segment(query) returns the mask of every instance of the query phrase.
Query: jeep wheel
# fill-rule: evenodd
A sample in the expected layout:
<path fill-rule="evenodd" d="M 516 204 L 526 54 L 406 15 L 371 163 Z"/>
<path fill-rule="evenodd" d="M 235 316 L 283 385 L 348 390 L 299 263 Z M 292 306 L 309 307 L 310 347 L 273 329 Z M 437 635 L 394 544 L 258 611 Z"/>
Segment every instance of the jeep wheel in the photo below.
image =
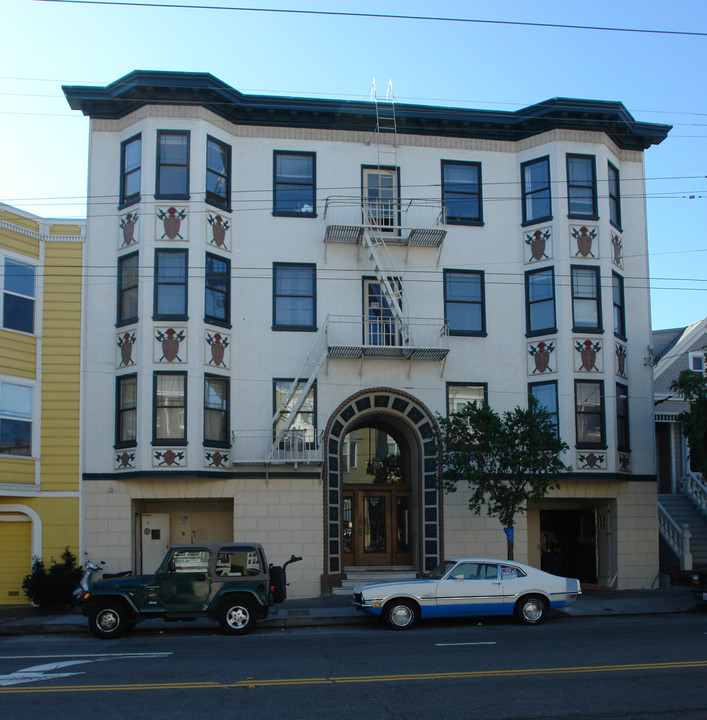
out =
<path fill-rule="evenodd" d="M 103 639 L 110 639 L 119 637 L 128 631 L 129 627 L 128 613 L 123 603 L 118 600 L 107 600 L 93 606 L 89 612 L 89 628 L 96 637 Z"/>
<path fill-rule="evenodd" d="M 273 594 L 273 603 L 282 603 L 286 598 L 286 582 L 284 569 L 280 566 L 270 566 L 270 582 Z"/>
<path fill-rule="evenodd" d="M 226 633 L 236 635 L 241 635 L 249 633 L 252 629 L 256 622 L 256 607 L 252 600 L 237 598 L 223 602 L 219 612 L 219 621 L 222 628 Z"/>

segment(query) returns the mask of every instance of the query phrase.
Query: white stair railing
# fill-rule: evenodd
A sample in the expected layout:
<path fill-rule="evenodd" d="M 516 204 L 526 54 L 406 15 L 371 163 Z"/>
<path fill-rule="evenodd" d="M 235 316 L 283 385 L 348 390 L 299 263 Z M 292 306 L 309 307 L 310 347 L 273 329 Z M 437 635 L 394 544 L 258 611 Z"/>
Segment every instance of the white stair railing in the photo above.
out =
<path fill-rule="evenodd" d="M 690 471 L 687 472 L 685 487 L 687 495 L 703 514 L 707 517 L 707 487 L 697 474 Z"/>
<path fill-rule="evenodd" d="M 680 570 L 692 571 L 692 556 L 690 550 L 690 541 L 691 535 L 688 524 L 683 524 L 682 527 L 675 522 L 662 504 L 658 502 L 658 512 L 659 530 L 660 534 L 678 558 L 680 562 Z"/>

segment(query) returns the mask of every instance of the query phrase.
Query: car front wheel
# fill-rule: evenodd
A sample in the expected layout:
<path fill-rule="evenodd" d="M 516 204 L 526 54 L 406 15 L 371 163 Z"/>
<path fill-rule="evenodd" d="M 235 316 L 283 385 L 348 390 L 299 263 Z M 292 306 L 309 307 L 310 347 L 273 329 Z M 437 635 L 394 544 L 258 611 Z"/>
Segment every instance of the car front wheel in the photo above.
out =
<path fill-rule="evenodd" d="M 256 622 L 256 608 L 253 602 L 247 599 L 235 599 L 224 602 L 219 613 L 219 621 L 222 628 L 227 634 L 240 635 L 246 634 L 251 631 Z"/>
<path fill-rule="evenodd" d="M 529 596 L 520 599 L 516 604 L 514 613 L 516 620 L 522 624 L 527 625 L 535 625 L 540 623 L 546 615 L 547 609 L 547 605 L 545 600 L 538 596 Z"/>
<path fill-rule="evenodd" d="M 94 606 L 89 612 L 89 627 L 92 633 L 97 637 L 103 639 L 110 639 L 118 637 L 128 631 L 129 627 L 128 613 L 122 602 L 117 601 L 104 601 Z"/>
<path fill-rule="evenodd" d="M 391 628 L 397 630 L 405 630 L 413 627 L 417 620 L 419 615 L 418 607 L 413 602 L 406 600 L 400 599 L 391 601 L 385 606 L 383 614 L 386 624 Z"/>

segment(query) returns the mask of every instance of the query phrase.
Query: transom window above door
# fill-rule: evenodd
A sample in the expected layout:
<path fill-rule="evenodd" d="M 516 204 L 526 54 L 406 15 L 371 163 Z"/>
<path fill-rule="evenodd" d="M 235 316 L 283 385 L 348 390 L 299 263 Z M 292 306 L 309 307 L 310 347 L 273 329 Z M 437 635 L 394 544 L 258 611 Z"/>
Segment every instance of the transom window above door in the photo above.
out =
<path fill-rule="evenodd" d="M 363 176 L 362 201 L 365 221 L 384 230 L 392 231 L 399 224 L 399 183 L 398 172 L 396 168 L 377 168 L 363 167 Z"/>

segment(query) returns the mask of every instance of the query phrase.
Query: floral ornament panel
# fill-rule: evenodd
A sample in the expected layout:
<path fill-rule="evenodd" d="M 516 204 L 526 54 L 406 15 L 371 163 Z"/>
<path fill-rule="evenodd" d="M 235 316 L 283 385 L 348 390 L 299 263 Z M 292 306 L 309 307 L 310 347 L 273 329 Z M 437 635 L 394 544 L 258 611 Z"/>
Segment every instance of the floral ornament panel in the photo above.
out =
<path fill-rule="evenodd" d="M 617 469 L 619 472 L 630 473 L 631 471 L 631 458 L 630 454 L 626 453 L 618 453 L 617 460 Z"/>
<path fill-rule="evenodd" d="M 628 377 L 626 365 L 627 349 L 625 345 L 617 342 L 615 345 L 615 349 L 616 365 L 615 369 L 616 375 L 625 379 Z"/>
<path fill-rule="evenodd" d="M 155 328 L 154 361 L 160 363 L 184 363 L 187 359 L 186 328 L 180 328 L 169 327 L 165 328 Z"/>
<path fill-rule="evenodd" d="M 228 467 L 230 462 L 230 452 L 227 450 L 204 450 L 204 468 L 216 468 L 220 469 Z"/>
<path fill-rule="evenodd" d="M 623 242 L 621 236 L 614 232 L 611 232 L 611 237 L 612 263 L 622 270 L 624 269 Z"/>
<path fill-rule="evenodd" d="M 132 366 L 136 365 L 136 331 L 132 329 L 123 331 L 116 336 L 116 346 L 117 350 L 116 367 L 120 368 Z"/>
<path fill-rule="evenodd" d="M 583 470 L 606 470 L 606 453 L 601 453 L 597 454 L 591 451 L 577 452 L 577 468 Z"/>
<path fill-rule="evenodd" d="M 578 258 L 595 258 L 599 257 L 598 229 L 596 227 L 580 226 L 570 226 L 570 248 L 571 256 Z"/>
<path fill-rule="evenodd" d="M 527 351 L 528 365 L 527 369 L 528 375 L 539 375 L 548 374 L 556 372 L 556 358 L 553 356 L 556 348 L 555 340 L 551 339 L 546 339 L 536 342 L 527 344 Z"/>
<path fill-rule="evenodd" d="M 129 450 L 114 453 L 114 470 L 126 470 L 135 468 L 135 451 Z"/>
<path fill-rule="evenodd" d="M 574 366 L 576 372 L 602 372 L 602 354 L 601 339 L 593 338 L 586 338 L 588 339 L 575 340 L 574 348 L 577 355 L 577 361 Z"/>
<path fill-rule="evenodd" d="M 208 212 L 207 217 L 209 226 L 207 229 L 207 234 L 209 244 L 213 245 L 220 249 L 230 251 L 231 246 L 230 239 L 230 233 L 231 223 L 229 218 L 219 214 L 213 215 Z"/>
<path fill-rule="evenodd" d="M 186 450 L 168 448 L 166 449 L 157 449 L 153 450 L 153 467 L 184 467 L 186 464 Z"/>
<path fill-rule="evenodd" d="M 552 258 L 552 227 L 543 227 L 530 232 L 523 233 L 523 237 L 525 249 L 525 263 L 527 264 Z"/>
<path fill-rule="evenodd" d="M 187 228 L 188 224 L 187 217 L 187 208 L 180 208 L 171 207 L 167 208 L 157 208 L 156 212 L 157 216 L 156 225 L 156 238 L 159 240 L 183 240 L 187 239 Z"/>
<path fill-rule="evenodd" d="M 120 249 L 132 246 L 138 243 L 138 237 L 136 233 L 136 228 L 139 217 L 138 211 L 136 210 L 119 218 L 120 231 L 119 242 L 119 249 Z"/>
<path fill-rule="evenodd" d="M 207 330 L 205 338 L 206 339 L 205 348 L 205 364 L 208 366 L 227 369 L 230 368 L 230 336 L 219 332 L 211 332 Z"/>

